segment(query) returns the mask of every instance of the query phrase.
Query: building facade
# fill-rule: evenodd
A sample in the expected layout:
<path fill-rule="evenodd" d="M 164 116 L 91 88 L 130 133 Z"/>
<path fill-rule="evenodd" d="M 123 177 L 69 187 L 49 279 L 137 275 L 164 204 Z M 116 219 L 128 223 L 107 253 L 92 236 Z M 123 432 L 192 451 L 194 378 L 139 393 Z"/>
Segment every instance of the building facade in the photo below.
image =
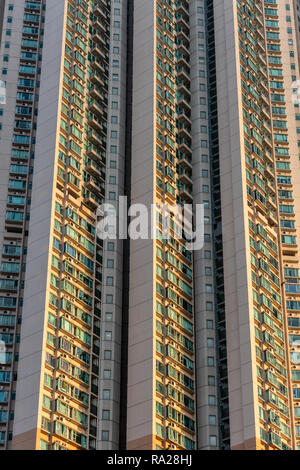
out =
<path fill-rule="evenodd" d="M 300 305 L 298 235 L 300 228 L 300 148 L 299 1 L 293 0 L 39 0 L 0 0 L 0 72 L 6 99 L 0 102 L 0 249 L 0 449 L 90 450 L 137 449 L 188 450 L 205 449 L 300 449 Z M 128 239 L 118 228 L 115 236 L 103 241 L 96 228 L 104 214 L 97 209 L 103 202 L 117 207 L 119 196 L 127 196 L 122 219 L 132 205 L 171 206 L 170 239 L 164 237 L 164 216 L 160 208 L 154 219 L 155 239 L 144 230 L 138 240 Z M 175 206 L 203 206 L 203 249 L 191 251 L 186 236 L 178 238 Z"/>

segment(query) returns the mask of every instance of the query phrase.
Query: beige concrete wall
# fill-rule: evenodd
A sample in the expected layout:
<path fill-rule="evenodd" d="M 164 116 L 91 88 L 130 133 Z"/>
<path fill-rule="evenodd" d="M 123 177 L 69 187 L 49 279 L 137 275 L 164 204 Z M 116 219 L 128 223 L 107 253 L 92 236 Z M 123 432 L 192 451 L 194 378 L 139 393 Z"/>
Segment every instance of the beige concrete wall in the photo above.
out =
<path fill-rule="evenodd" d="M 146 441 L 151 449 L 149 436 L 153 434 L 153 381 L 154 353 L 153 347 L 154 321 L 153 292 L 155 292 L 155 284 L 153 271 L 154 245 L 152 240 L 131 241 L 129 320 L 128 399 L 127 448 L 144 448 Z M 154 185 L 154 173 L 153 154 L 155 146 L 154 139 L 154 46 L 155 42 L 154 27 L 154 2 L 147 0 L 141 0 L 135 2 L 134 23 L 133 108 L 132 153 L 132 203 L 143 203 L 149 206 L 153 203 Z"/>
<path fill-rule="evenodd" d="M 255 354 L 251 278 L 249 258 L 249 249 L 248 220 L 243 143 L 241 95 L 239 90 L 240 80 L 238 57 L 237 18 L 235 2 L 217 0 L 214 7 L 215 17 L 216 50 L 220 157 L 220 168 L 222 203 L 222 223 L 225 285 L 225 299 L 227 342 L 229 398 L 231 444 L 232 448 L 239 446 L 254 438 L 257 432 L 257 408 L 255 404 L 257 391 L 255 376 Z"/>
<path fill-rule="evenodd" d="M 43 59 L 39 108 L 39 116 L 37 132 L 35 170 L 34 174 L 28 247 L 21 335 L 22 339 L 20 350 L 14 426 L 14 437 L 16 443 L 20 434 L 29 435 L 30 443 L 24 441 L 24 448 L 30 448 L 33 442 L 31 431 L 40 426 L 41 416 L 38 411 L 42 398 L 40 391 L 41 383 L 43 379 L 43 366 L 45 358 L 44 336 L 47 323 L 48 307 L 48 294 L 47 290 L 52 241 L 50 237 L 50 231 L 52 223 L 52 210 L 54 203 L 53 194 L 56 172 L 55 165 L 57 156 L 55 151 L 59 133 L 57 121 L 60 99 L 61 56 L 63 49 L 63 31 L 65 3 L 60 0 L 53 0 L 47 12 L 45 27 Z"/>

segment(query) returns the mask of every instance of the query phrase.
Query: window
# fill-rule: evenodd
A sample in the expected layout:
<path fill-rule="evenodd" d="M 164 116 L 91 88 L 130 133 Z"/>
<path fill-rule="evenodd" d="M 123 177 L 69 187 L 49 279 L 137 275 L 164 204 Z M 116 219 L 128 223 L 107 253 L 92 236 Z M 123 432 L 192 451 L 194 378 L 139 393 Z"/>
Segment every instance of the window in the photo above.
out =
<path fill-rule="evenodd" d="M 107 341 L 111 341 L 112 339 L 112 332 L 110 331 L 106 331 L 105 334 L 105 338 L 103 338 Z"/>
<path fill-rule="evenodd" d="M 114 284 L 114 278 L 110 276 L 107 276 L 106 281 L 107 286 L 113 286 Z"/>
<path fill-rule="evenodd" d="M 109 431 L 107 431 L 103 430 L 102 433 L 102 441 L 108 441 L 109 439 Z"/>
<path fill-rule="evenodd" d="M 111 350 L 105 350 L 104 353 L 104 359 L 107 360 L 111 360 L 112 352 Z"/>
<path fill-rule="evenodd" d="M 103 372 L 103 379 L 108 380 L 111 378 L 111 370 L 109 369 L 105 369 Z"/>
<path fill-rule="evenodd" d="M 214 395 L 209 395 L 208 398 L 208 403 L 211 407 L 212 406 L 216 405 L 216 396 Z"/>
<path fill-rule="evenodd" d="M 210 267 L 205 267 L 205 275 L 208 276 L 212 276 L 212 268 Z"/>
<path fill-rule="evenodd" d="M 110 418 L 110 410 L 102 410 L 102 419 L 105 420 L 109 420 Z"/>
<path fill-rule="evenodd" d="M 111 322 L 113 317 L 112 313 L 110 312 L 106 312 L 105 315 L 105 320 L 109 322 Z"/>
<path fill-rule="evenodd" d="M 207 363 L 208 367 L 214 367 L 214 357 L 208 357 L 207 359 Z"/>
<path fill-rule="evenodd" d="M 216 447 L 217 445 L 217 437 L 213 435 L 214 436 L 209 436 L 209 440 L 210 446 Z"/>
<path fill-rule="evenodd" d="M 210 415 L 209 418 L 209 425 L 215 426 L 216 424 L 216 415 Z"/>
<path fill-rule="evenodd" d="M 109 400 L 111 396 L 110 390 L 108 389 L 104 389 L 103 392 L 103 399 L 105 400 Z"/>
<path fill-rule="evenodd" d="M 107 262 L 107 268 L 113 268 L 114 266 L 114 260 L 112 259 L 108 259 Z"/>
<path fill-rule="evenodd" d="M 213 376 L 208 376 L 208 385 L 211 386 L 215 386 L 215 377 Z"/>

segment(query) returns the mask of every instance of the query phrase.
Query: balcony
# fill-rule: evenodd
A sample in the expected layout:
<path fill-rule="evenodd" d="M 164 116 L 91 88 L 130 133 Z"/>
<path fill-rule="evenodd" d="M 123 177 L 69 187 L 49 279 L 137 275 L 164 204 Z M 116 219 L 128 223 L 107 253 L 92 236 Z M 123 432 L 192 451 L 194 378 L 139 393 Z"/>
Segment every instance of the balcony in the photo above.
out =
<path fill-rule="evenodd" d="M 108 64 L 108 60 L 107 56 L 102 49 L 97 43 L 94 43 L 93 47 L 92 48 L 91 53 L 96 57 L 102 62 L 104 61 L 107 65 Z"/>
<path fill-rule="evenodd" d="M 188 153 L 192 154 L 191 145 L 191 141 L 190 139 L 180 138 L 178 142 L 178 148 L 180 152 L 181 150 L 183 154 L 184 153 L 187 151 L 188 151 Z"/>
<path fill-rule="evenodd" d="M 93 176 L 100 179 L 104 182 L 105 180 L 105 174 L 102 168 L 92 160 L 86 164 L 86 171 Z"/>
<path fill-rule="evenodd" d="M 107 94 L 101 91 L 100 88 L 97 87 L 93 85 L 94 86 L 89 86 L 88 88 L 90 96 L 101 103 L 103 103 L 107 104 Z"/>
<path fill-rule="evenodd" d="M 178 127 L 178 133 L 179 137 L 187 140 L 191 144 L 192 137 L 191 132 L 191 127 L 184 124 L 180 124 Z"/>
<path fill-rule="evenodd" d="M 109 45 L 105 36 L 97 30 L 95 30 L 92 36 L 93 41 L 98 43 L 101 48 L 103 48 L 104 51 L 108 53 L 109 47 Z"/>
<path fill-rule="evenodd" d="M 108 41 L 109 39 L 109 32 L 108 28 L 104 23 L 100 17 L 101 16 L 95 16 L 93 20 L 93 26 L 94 28 L 99 30 L 107 39 Z"/>
<path fill-rule="evenodd" d="M 92 159 L 95 160 L 96 164 L 101 165 L 104 167 L 105 167 L 106 162 L 106 158 L 104 152 L 99 151 L 99 149 L 95 146 L 91 144 L 90 145 L 86 147 L 86 155 Z"/>
<path fill-rule="evenodd" d="M 189 25 L 189 21 L 187 15 L 185 15 L 185 18 L 182 13 L 181 15 L 178 15 L 176 19 L 177 23 L 177 25 L 180 29 L 182 31 L 187 35 L 185 36 L 189 36 L 190 29 Z"/>
<path fill-rule="evenodd" d="M 185 184 L 179 183 L 178 186 L 179 196 L 180 194 L 181 199 L 185 201 L 185 202 L 192 203 L 193 201 L 193 197 L 192 190 L 191 186 L 189 186 Z"/>
<path fill-rule="evenodd" d="M 105 152 L 106 148 L 105 147 L 105 143 L 102 139 L 97 133 L 96 131 L 91 131 L 87 133 L 87 138 L 91 144 Z"/>
<path fill-rule="evenodd" d="M 96 132 L 104 137 L 107 135 L 107 130 L 105 126 L 104 125 L 103 121 L 100 120 L 96 118 L 97 117 L 93 114 L 89 114 L 88 117 L 88 122 L 89 126 L 93 128 Z"/>
<path fill-rule="evenodd" d="M 90 179 L 84 184 L 84 185 L 87 190 L 92 192 L 99 198 L 103 198 L 105 195 L 105 188 L 100 186 L 100 184 L 96 183 L 96 180 Z"/>
<path fill-rule="evenodd" d="M 96 114 L 97 115 L 101 118 L 107 119 L 106 118 L 106 112 L 105 112 L 103 107 L 101 106 L 96 102 L 92 100 L 88 103 L 88 108 L 91 112 Z"/>
<path fill-rule="evenodd" d="M 102 75 L 103 75 L 103 77 L 107 79 L 108 77 L 108 72 L 104 65 L 100 62 L 96 60 L 95 60 L 91 63 L 91 67 Z"/>
<path fill-rule="evenodd" d="M 91 82 L 92 83 L 98 87 L 103 89 L 106 90 L 108 89 L 107 84 L 104 82 L 103 77 L 103 76 L 96 71 L 94 69 L 94 72 L 90 75 L 89 79 Z"/>
<path fill-rule="evenodd" d="M 180 68 L 185 66 L 186 70 L 190 71 L 190 59 L 188 55 L 184 54 L 177 54 L 176 57 L 178 65 Z"/>
<path fill-rule="evenodd" d="M 101 200 L 94 195 L 94 194 L 89 191 L 85 191 L 83 195 L 84 201 L 85 204 L 93 211 L 95 211 L 102 202 L 102 200 Z"/>
<path fill-rule="evenodd" d="M 189 99 L 183 95 L 178 95 L 177 100 L 178 98 L 178 114 L 184 113 L 190 114 L 191 112 L 191 107 L 189 103 Z"/>
<path fill-rule="evenodd" d="M 184 169 L 180 168 L 178 174 L 180 182 L 184 185 L 186 184 L 190 186 L 193 184 L 191 171 L 188 171 Z"/>
<path fill-rule="evenodd" d="M 100 7 L 104 10 L 109 14 L 111 10 L 109 2 L 106 0 L 98 0 L 98 3 L 97 3 L 93 12 L 96 14 L 98 14 Z"/>
<path fill-rule="evenodd" d="M 191 156 L 192 152 L 189 150 L 190 155 L 184 152 L 178 152 L 178 164 L 189 169 L 192 170 L 192 160 Z"/>

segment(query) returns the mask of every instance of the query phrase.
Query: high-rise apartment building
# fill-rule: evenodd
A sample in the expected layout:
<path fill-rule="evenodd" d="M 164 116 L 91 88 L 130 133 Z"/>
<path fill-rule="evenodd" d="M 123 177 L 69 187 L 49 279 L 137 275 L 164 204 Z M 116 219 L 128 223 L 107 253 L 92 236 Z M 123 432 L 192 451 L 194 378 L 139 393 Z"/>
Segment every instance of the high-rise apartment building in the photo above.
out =
<path fill-rule="evenodd" d="M 0 107 L 0 449 L 188 449 L 300 449 L 300 298 L 298 236 L 300 228 L 300 195 L 299 0 L 0 0 L 0 78 L 5 86 L 5 98 Z M 97 230 L 101 203 L 116 205 L 120 196 L 127 196 L 128 209 L 134 204 L 172 207 L 168 240 L 164 236 L 164 214 L 160 208 L 154 222 L 157 238 L 143 232 L 139 240 L 125 239 L 122 233 L 103 241 Z M 186 236 L 178 239 L 175 206 L 203 205 L 204 248 L 191 251 Z"/>

